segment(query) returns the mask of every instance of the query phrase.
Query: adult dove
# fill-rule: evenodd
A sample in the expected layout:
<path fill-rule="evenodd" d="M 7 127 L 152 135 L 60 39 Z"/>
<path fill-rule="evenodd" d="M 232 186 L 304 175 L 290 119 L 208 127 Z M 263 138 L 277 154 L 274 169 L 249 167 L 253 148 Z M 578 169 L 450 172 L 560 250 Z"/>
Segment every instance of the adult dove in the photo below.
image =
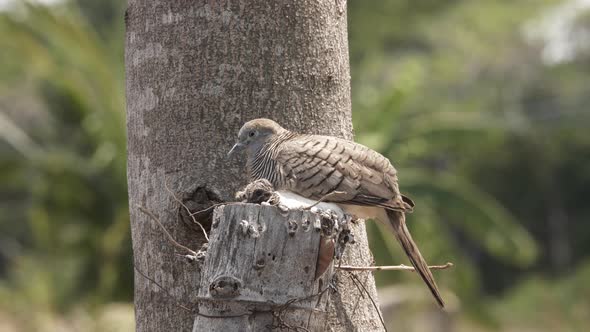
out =
<path fill-rule="evenodd" d="M 444 307 L 444 303 L 432 274 L 410 234 L 405 222 L 405 212 L 412 212 L 413 202 L 399 192 L 397 172 L 388 159 L 377 152 L 357 143 L 336 137 L 295 133 L 285 129 L 270 119 L 255 119 L 245 123 L 239 132 L 237 142 L 230 151 L 228 155 L 240 150 L 246 150 L 248 171 L 252 180 L 266 179 L 272 183 L 276 190 L 286 190 L 307 198 L 336 203 L 345 211 L 360 218 L 373 218 L 390 225 L 395 235 L 413 266 L 430 290 L 440 307 Z"/>

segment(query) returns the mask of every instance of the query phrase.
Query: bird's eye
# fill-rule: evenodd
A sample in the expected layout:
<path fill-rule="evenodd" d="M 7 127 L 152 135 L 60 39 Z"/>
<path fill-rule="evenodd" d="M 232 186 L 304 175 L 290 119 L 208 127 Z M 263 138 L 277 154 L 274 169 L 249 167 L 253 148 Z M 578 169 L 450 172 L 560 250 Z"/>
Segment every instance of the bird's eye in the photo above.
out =
<path fill-rule="evenodd" d="M 255 136 L 255 132 L 254 131 L 250 131 L 252 132 L 249 132 L 249 136 L 251 137 Z"/>

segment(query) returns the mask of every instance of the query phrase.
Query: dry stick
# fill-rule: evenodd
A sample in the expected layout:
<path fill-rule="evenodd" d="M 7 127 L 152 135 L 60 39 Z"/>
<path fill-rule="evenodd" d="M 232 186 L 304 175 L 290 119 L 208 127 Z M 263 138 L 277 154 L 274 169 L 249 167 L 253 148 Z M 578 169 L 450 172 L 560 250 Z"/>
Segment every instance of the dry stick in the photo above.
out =
<path fill-rule="evenodd" d="M 165 188 L 168 192 L 180 205 L 184 207 L 187 212 L 192 219 L 194 223 L 198 224 L 198 225 L 201 229 L 207 241 L 208 242 L 209 242 L 209 238 L 206 231 L 200 222 L 197 221 L 194 217 L 194 215 L 186 205 L 170 190 L 168 186 L 167 181 L 164 181 L 164 184 Z"/>
<path fill-rule="evenodd" d="M 309 210 L 314 207 L 316 206 L 325 200 L 334 195 L 341 194 L 345 194 L 345 192 L 341 191 L 333 191 L 321 197 L 318 201 L 311 205 L 307 207 L 303 208 L 303 210 Z"/>
<path fill-rule="evenodd" d="M 360 296 L 360 297 L 357 297 L 355 304 L 352 311 L 353 316 L 355 312 L 356 312 L 357 308 L 360 303 L 361 297 L 363 297 L 364 299 L 364 296 L 360 290 L 359 288 Z M 341 258 L 339 261 L 337 268 L 340 269 L 342 266 L 343 258 L 347 248 L 349 247 L 345 245 L 341 254 Z"/>
<path fill-rule="evenodd" d="M 218 318 L 222 319 L 229 318 L 235 318 L 239 317 L 248 316 L 258 312 L 265 312 L 267 311 L 257 310 L 252 310 L 254 311 L 249 311 L 241 314 L 229 315 L 209 315 L 197 312 L 196 314 L 203 317 L 210 318 Z"/>
<path fill-rule="evenodd" d="M 351 281 L 354 283 L 357 288 L 359 292 L 359 296 L 358 296 L 352 311 L 352 313 L 353 317 L 355 313 L 359 306 L 361 299 L 364 299 L 365 297 L 364 293 L 360 287 L 357 287 L 359 286 L 355 284 L 355 280 L 351 278 Z"/>
<path fill-rule="evenodd" d="M 351 272 L 348 272 L 350 277 L 353 282 L 359 289 L 360 290 L 359 286 L 363 288 L 361 289 L 365 292 L 372 303 L 379 317 L 383 327 L 386 332 L 387 332 L 387 328 L 385 324 L 384 320 L 378 307 L 371 295 L 365 287 L 360 281 L 356 275 Z"/>
<path fill-rule="evenodd" d="M 243 314 L 229 315 L 218 316 L 216 315 L 209 315 L 197 312 L 183 305 L 177 300 L 172 295 L 171 293 L 156 281 L 145 274 L 141 271 L 134 265 L 134 268 L 140 275 L 156 285 L 160 289 L 165 292 L 167 296 L 168 296 L 176 302 L 175 304 L 184 310 L 194 314 L 208 318 L 229 318 L 240 317 L 253 314 L 255 311 L 249 311 Z M 264 311 L 259 311 L 262 312 Z"/>
<path fill-rule="evenodd" d="M 286 328 L 288 330 L 300 331 L 300 330 L 304 332 L 311 332 L 306 328 L 302 326 L 293 326 L 284 322 L 280 312 L 279 314 L 274 317 L 275 318 L 279 321 L 278 325 L 271 325 L 270 328 L 273 329 L 277 328 L 280 329 Z"/>
<path fill-rule="evenodd" d="M 174 300 L 179 307 L 191 313 L 194 313 L 194 311 L 178 302 L 179 301 L 175 299 L 170 292 L 153 279 L 149 277 L 137 268 L 137 267 L 134 263 L 134 269 L 142 276 L 153 283 L 160 289 L 166 293 L 170 298 Z"/>
<path fill-rule="evenodd" d="M 295 331 L 301 330 L 305 332 L 309 332 L 309 330 L 302 326 L 296 326 L 294 327 L 290 325 L 285 323 L 282 317 L 283 314 L 293 303 L 305 301 L 311 299 L 315 297 L 321 298 L 325 292 L 327 292 L 330 288 L 329 283 L 323 290 L 305 297 L 291 299 L 282 305 L 278 306 L 277 310 L 273 310 L 273 316 L 279 321 L 279 325 L 275 326 L 271 326 L 271 328 L 278 328 L 285 327 L 289 329 L 295 329 Z M 310 312 L 310 316 L 312 314 L 313 308 Z M 308 321 L 308 327 L 309 325 L 309 319 Z"/>
<path fill-rule="evenodd" d="M 375 271 L 396 270 L 415 271 L 414 267 L 401 264 L 402 265 L 388 266 L 337 266 L 337 268 L 346 271 Z M 450 262 L 445 263 L 447 264 L 441 265 L 427 266 L 432 270 L 440 270 L 449 268 L 454 266 L 454 264 Z"/>
<path fill-rule="evenodd" d="M 364 300 L 364 295 L 360 288 L 357 285 L 357 289 L 359 290 L 359 295 L 360 295 L 357 299 L 352 311 L 352 316 L 355 313 L 360 303 L 362 297 Z M 342 267 L 343 259 L 340 259 L 337 268 L 339 269 Z M 349 246 L 344 246 L 342 254 L 343 257 L 344 255 L 344 253 L 348 247 Z M 352 280 L 353 282 L 354 284 L 354 280 Z"/>
<path fill-rule="evenodd" d="M 192 255 L 197 256 L 197 253 L 191 249 L 179 243 L 175 240 L 174 239 L 154 214 L 145 208 L 141 206 L 138 206 L 139 210 L 147 215 L 159 225 L 168 238 L 175 246 L 179 248 L 187 251 Z"/>
<path fill-rule="evenodd" d="M 190 213 L 189 215 L 192 217 L 197 214 L 204 212 L 216 207 L 223 205 L 227 205 L 229 203 L 227 202 L 223 202 L 221 203 L 217 203 L 206 208 L 195 212 Z M 186 209 L 186 206 L 185 207 Z M 194 218 L 193 219 L 194 221 Z"/>
<path fill-rule="evenodd" d="M 327 293 L 328 298 L 326 302 L 328 306 L 330 292 L 327 291 L 333 287 L 331 283 L 333 281 L 329 281 L 327 285 L 322 291 L 317 293 L 317 301 L 314 308 L 317 308 L 320 304 L 321 300 L 325 293 Z M 313 314 L 313 311 L 310 311 L 307 322 L 307 326 L 308 328 L 311 324 L 311 318 Z M 328 310 L 324 311 L 327 312 L 327 311 Z M 328 308 L 327 306 L 325 307 Z"/>

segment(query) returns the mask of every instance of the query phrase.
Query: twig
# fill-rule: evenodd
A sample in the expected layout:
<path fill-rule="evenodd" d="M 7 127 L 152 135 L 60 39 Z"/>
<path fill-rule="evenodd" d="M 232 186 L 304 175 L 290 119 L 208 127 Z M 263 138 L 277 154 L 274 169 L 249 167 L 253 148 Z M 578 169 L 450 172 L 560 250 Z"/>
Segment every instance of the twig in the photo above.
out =
<path fill-rule="evenodd" d="M 362 289 L 357 285 L 356 284 L 355 280 L 351 278 L 351 280 L 355 285 L 357 288 L 359 292 L 359 296 L 358 296 L 352 311 L 352 315 L 354 315 L 360 304 L 361 300 L 363 300 L 365 299 L 365 295 Z M 368 272 L 365 276 L 369 276 Z"/>
<path fill-rule="evenodd" d="M 256 312 L 271 312 L 269 311 L 257 311 L 259 310 L 249 311 L 241 314 L 227 315 L 209 315 L 198 312 L 195 310 L 191 309 L 186 306 L 181 304 L 171 293 L 160 284 L 152 278 L 151 278 L 137 268 L 137 267 L 134 263 L 134 269 L 143 277 L 156 285 L 160 290 L 164 291 L 166 295 L 176 302 L 175 304 L 182 309 L 194 314 L 208 318 L 232 318 L 245 316 L 250 315 Z"/>
<path fill-rule="evenodd" d="M 194 215 L 190 210 L 175 194 L 175 193 L 170 190 L 168 186 L 167 181 L 164 181 L 164 184 L 165 188 L 168 192 L 180 205 L 184 207 L 184 208 L 192 219 L 194 223 L 196 223 L 201 229 L 207 241 L 208 242 L 209 242 L 209 238 L 206 231 L 200 222 L 197 221 L 194 217 Z"/>
<path fill-rule="evenodd" d="M 285 328 L 289 330 L 301 331 L 306 332 L 310 332 L 306 327 L 300 326 L 293 326 L 288 324 L 284 321 L 283 316 L 284 312 L 295 303 L 304 301 L 309 300 L 316 297 L 321 298 L 330 288 L 329 284 L 325 288 L 317 293 L 307 296 L 299 298 L 294 298 L 289 300 L 285 303 L 279 306 L 272 310 L 273 317 L 277 319 L 278 323 L 277 325 L 271 325 L 270 327 L 271 329 L 278 328 Z M 309 326 L 309 318 L 308 320 L 308 328 Z M 310 311 L 310 316 L 312 313 Z"/>
<path fill-rule="evenodd" d="M 365 287 L 360 281 L 356 275 L 350 272 L 349 271 L 349 276 L 353 282 L 357 287 L 360 291 L 359 285 L 362 288 L 369 298 L 373 305 L 379 317 L 382 324 L 384 330 L 387 332 L 386 324 L 385 323 L 381 313 L 377 305 L 371 295 Z"/>
<path fill-rule="evenodd" d="M 402 265 L 388 266 L 337 266 L 337 268 L 346 271 L 375 271 L 396 270 L 415 271 L 414 267 L 401 264 Z M 454 264 L 450 262 L 445 263 L 447 264 L 441 265 L 437 265 L 429 266 L 429 269 L 434 270 L 440 270 L 449 268 L 454 266 Z"/>
<path fill-rule="evenodd" d="M 141 206 L 138 206 L 139 210 L 147 215 L 159 225 L 170 241 L 171 242 L 177 247 L 184 250 L 189 252 L 192 255 L 197 256 L 197 253 L 191 249 L 179 243 L 175 240 L 174 239 L 154 214 L 145 208 Z"/>
<path fill-rule="evenodd" d="M 197 312 L 196 314 L 203 317 L 210 318 L 219 318 L 223 319 L 228 318 L 234 318 L 252 315 L 252 314 L 257 313 L 264 312 L 266 311 L 255 310 L 251 310 L 253 311 L 248 311 L 240 314 L 226 315 L 209 315 Z"/>
<path fill-rule="evenodd" d="M 227 202 L 223 202 L 221 203 L 217 203 L 210 206 L 204 209 L 194 212 L 190 213 L 190 210 L 189 213 L 191 214 L 188 214 L 192 217 L 197 214 L 208 211 L 209 210 L 216 207 L 223 205 L 227 205 L 229 203 Z M 196 221 L 195 221 L 195 222 L 199 223 Z M 194 218 L 193 219 L 194 221 Z"/>
<path fill-rule="evenodd" d="M 193 312 L 195 311 L 183 305 L 176 300 L 169 291 L 162 286 L 156 281 L 148 276 L 138 269 L 136 265 L 134 263 L 134 269 L 142 276 L 156 285 L 156 286 L 167 294 L 167 296 L 174 300 L 179 307 L 191 313 L 195 313 Z"/>
<path fill-rule="evenodd" d="M 317 201 L 313 204 L 307 207 L 303 208 L 303 210 L 309 210 L 314 207 L 316 206 L 325 200 L 334 195 L 341 194 L 345 194 L 345 192 L 341 191 L 333 191 L 323 196 Z"/>
<path fill-rule="evenodd" d="M 160 284 L 152 278 L 151 278 L 137 268 L 134 263 L 134 269 L 143 277 L 156 285 L 160 290 L 164 291 L 166 295 L 176 302 L 175 304 L 182 309 L 191 313 L 208 318 L 231 318 L 240 317 L 244 316 L 251 315 L 256 312 L 267 312 L 265 311 L 261 311 L 255 310 L 246 312 L 241 314 L 227 315 L 209 315 L 201 313 L 195 310 L 191 309 L 186 306 L 181 304 L 178 300 L 176 300 L 172 294 Z"/>
<path fill-rule="evenodd" d="M 293 304 L 299 302 L 301 302 L 312 299 L 316 297 L 320 297 L 330 288 L 329 284 L 328 286 L 324 287 L 324 289 L 318 292 L 304 297 L 294 298 L 289 300 L 285 303 L 279 306 L 278 307 L 278 311 L 282 311 L 286 309 Z"/>

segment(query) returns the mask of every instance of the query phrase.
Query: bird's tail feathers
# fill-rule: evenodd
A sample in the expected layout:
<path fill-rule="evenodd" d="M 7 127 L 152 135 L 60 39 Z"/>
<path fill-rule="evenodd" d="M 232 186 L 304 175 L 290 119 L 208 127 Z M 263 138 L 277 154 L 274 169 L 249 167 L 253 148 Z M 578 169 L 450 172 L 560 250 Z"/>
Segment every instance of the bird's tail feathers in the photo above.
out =
<path fill-rule="evenodd" d="M 439 305 L 442 309 L 444 306 L 444 302 L 431 272 L 426 262 L 422 256 L 407 227 L 405 221 L 405 216 L 403 212 L 392 210 L 387 210 L 387 214 L 390 223 L 394 230 L 395 235 L 398 241 L 404 250 L 415 270 L 420 276 L 428 287 Z"/>

